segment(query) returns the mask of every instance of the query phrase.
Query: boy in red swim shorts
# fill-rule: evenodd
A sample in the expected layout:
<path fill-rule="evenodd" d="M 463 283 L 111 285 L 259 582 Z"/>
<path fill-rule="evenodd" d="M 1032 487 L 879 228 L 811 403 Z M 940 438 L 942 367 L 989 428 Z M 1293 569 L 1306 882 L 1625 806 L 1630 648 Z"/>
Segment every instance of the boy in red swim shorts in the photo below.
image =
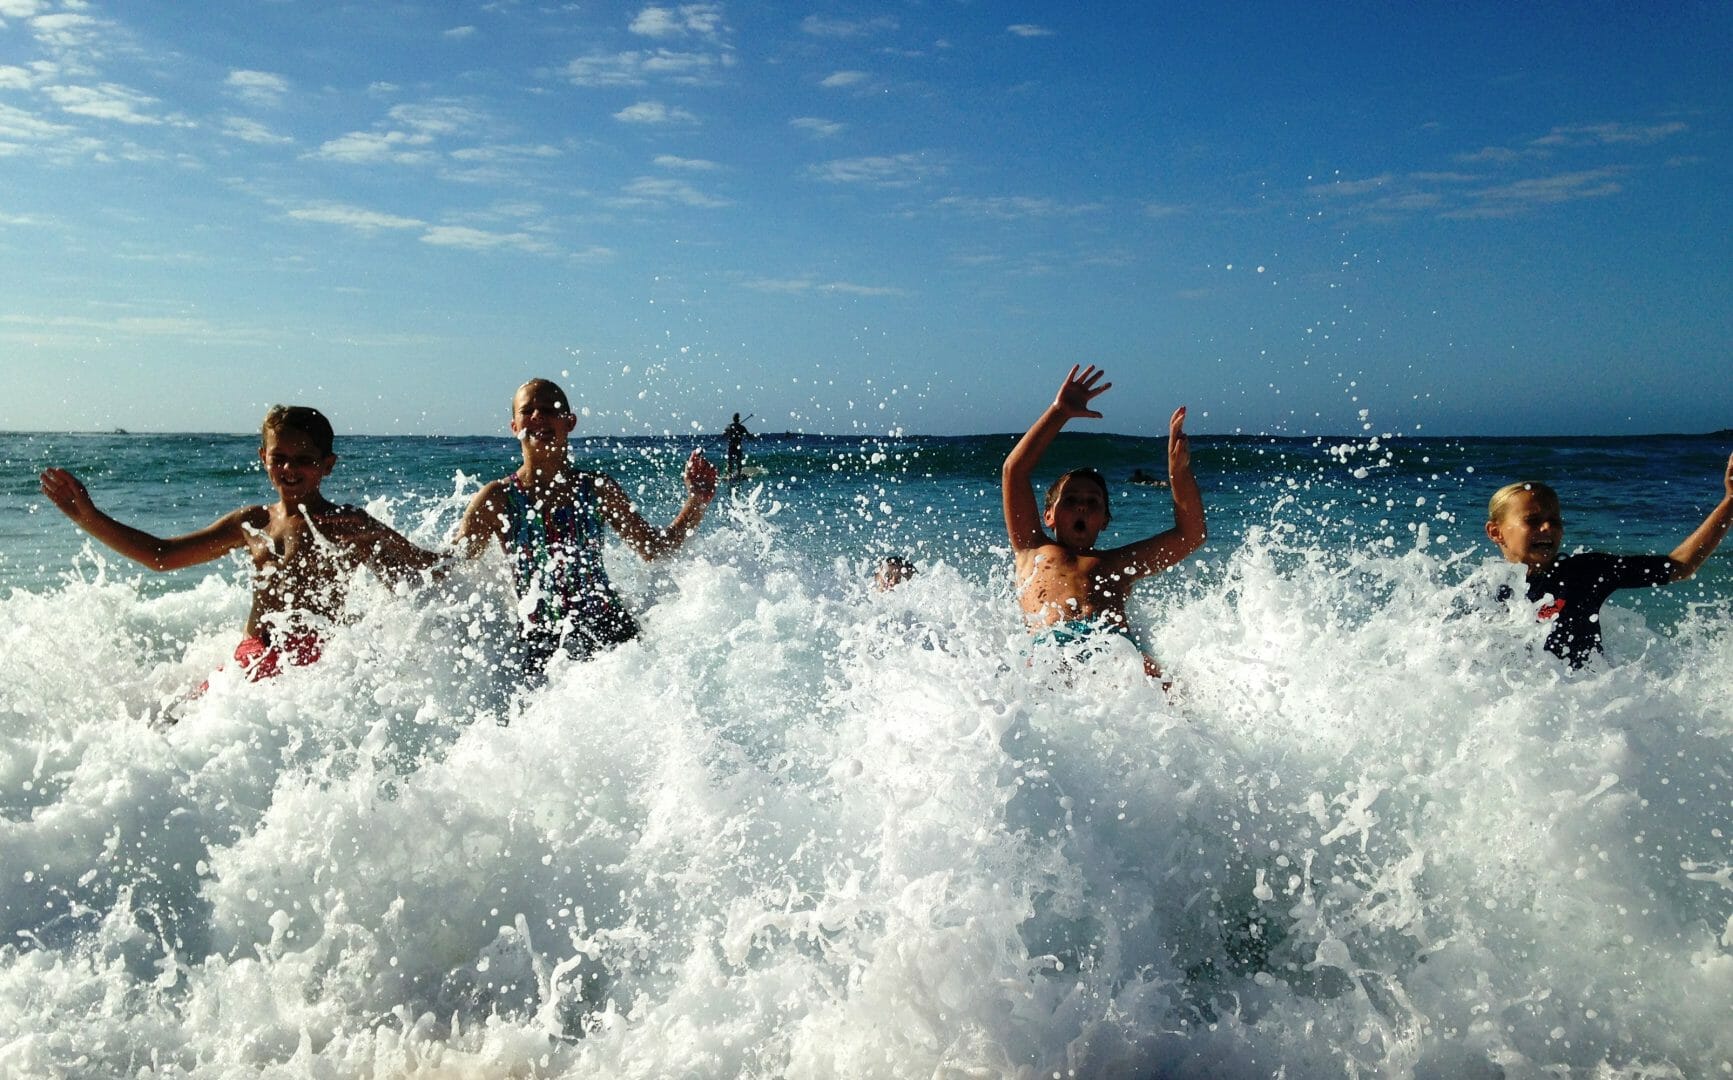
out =
<path fill-rule="evenodd" d="M 319 488 L 335 465 L 333 428 L 321 412 L 305 406 L 273 406 L 264 419 L 258 456 L 279 499 L 274 504 L 241 507 L 196 532 L 163 539 L 121 523 L 95 507 L 83 483 L 65 469 L 47 468 L 40 476 L 41 491 L 74 523 L 113 550 L 156 571 L 169 571 L 212 561 L 237 548 L 246 548 L 253 560 L 253 596 L 242 639 L 233 656 L 251 681 L 274 677 L 287 667 L 307 665 L 319 659 L 321 644 L 314 620 L 336 620 L 342 613 L 349 578 L 358 566 L 365 566 L 389 582 L 415 579 L 442 559 L 418 547 L 357 507 L 333 504 Z"/>

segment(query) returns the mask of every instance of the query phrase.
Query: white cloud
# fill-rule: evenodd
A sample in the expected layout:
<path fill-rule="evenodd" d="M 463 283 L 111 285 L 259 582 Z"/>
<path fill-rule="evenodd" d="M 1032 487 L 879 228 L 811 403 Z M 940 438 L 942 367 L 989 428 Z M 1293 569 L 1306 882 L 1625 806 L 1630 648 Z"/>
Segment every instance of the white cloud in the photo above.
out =
<path fill-rule="evenodd" d="M 1012 24 L 1006 28 L 1008 33 L 1020 37 L 1029 38 L 1053 36 L 1054 30 L 1035 24 Z"/>
<path fill-rule="evenodd" d="M 387 214 L 362 208 L 332 203 L 327 203 L 291 210 L 288 215 L 291 219 L 342 226 L 365 232 L 372 232 L 384 229 L 408 229 L 422 227 L 425 223 L 417 219 Z"/>
<path fill-rule="evenodd" d="M 872 297 L 909 295 L 907 290 L 898 287 L 862 285 L 843 281 L 821 282 L 809 278 L 775 279 L 759 278 L 741 282 L 742 287 L 756 291 L 775 294 L 794 295 L 810 293 L 828 293 Z"/>
<path fill-rule="evenodd" d="M 623 86 L 642 85 L 654 78 L 681 84 L 700 85 L 715 83 L 721 70 L 731 67 L 734 62 L 732 55 L 659 50 L 626 51 L 610 55 L 595 54 L 570 61 L 562 71 L 570 82 L 580 86 Z"/>
<path fill-rule="evenodd" d="M 385 163 L 404 164 L 425 164 L 436 160 L 437 155 L 424 148 L 433 142 L 430 136 L 400 132 L 375 133 L 353 132 L 323 143 L 311 156 L 317 158 L 355 164 Z"/>
<path fill-rule="evenodd" d="M 1357 180 L 1335 180 L 1325 183 L 1308 186 L 1305 190 L 1308 195 L 1352 198 L 1390 187 L 1394 179 L 1391 174 L 1386 173 L 1373 177 Z"/>
<path fill-rule="evenodd" d="M 624 197 L 614 200 L 616 205 L 628 206 L 650 204 L 679 205 L 709 209 L 725 207 L 732 204 L 728 200 L 703 193 L 685 182 L 666 178 L 652 177 L 640 177 L 623 188 Z"/>
<path fill-rule="evenodd" d="M 44 88 L 44 94 L 65 112 L 134 125 L 158 125 L 164 123 L 163 119 L 139 111 L 157 104 L 157 99 L 116 84 L 106 83 L 98 86 L 52 86 Z"/>
<path fill-rule="evenodd" d="M 101 144 L 92 140 L 74 138 L 76 129 L 41 118 L 35 114 L 0 103 L 0 157 L 17 157 L 28 153 L 46 151 L 55 156 L 71 153 L 99 152 Z"/>
<path fill-rule="evenodd" d="M 895 31 L 899 24 L 895 18 L 884 16 L 861 20 L 828 19 L 815 14 L 806 16 L 801 22 L 801 31 L 809 35 L 830 38 L 849 38 L 867 36 L 885 31 Z"/>
<path fill-rule="evenodd" d="M 689 4 L 676 7 L 650 6 L 645 8 L 634 18 L 629 26 L 631 32 L 642 36 L 665 37 L 691 34 L 713 38 L 724 30 L 721 4 Z"/>
<path fill-rule="evenodd" d="M 32 87 L 36 81 L 35 75 L 27 68 L 13 65 L 0 65 L 0 90 L 26 90 Z"/>
<path fill-rule="evenodd" d="M 1457 155 L 1454 160 L 1462 164 L 1506 164 L 1520 160 L 1529 154 L 1504 147 L 1488 146 L 1478 151 Z"/>
<path fill-rule="evenodd" d="M 29 24 L 37 41 L 50 49 L 67 50 L 81 49 L 94 43 L 103 24 L 94 17 L 75 13 L 61 13 L 34 17 Z"/>
<path fill-rule="evenodd" d="M 9 18 L 28 19 L 35 15 L 41 10 L 43 5 L 37 0 L 0 0 L 0 17 Z"/>
<path fill-rule="evenodd" d="M 545 242 L 525 232 L 505 233 L 495 233 L 464 226 L 435 226 L 429 228 L 420 240 L 430 245 L 480 251 L 485 250 L 512 249 L 539 254 L 550 253 L 553 249 Z"/>
<path fill-rule="evenodd" d="M 1047 198 L 1024 196 L 979 197 L 975 196 L 952 196 L 937 200 L 935 205 L 942 209 L 953 210 L 975 216 L 1002 219 L 1020 219 L 1068 217 L 1097 212 L 1105 209 L 1105 205 L 1098 202 L 1075 204 L 1060 203 Z"/>
<path fill-rule="evenodd" d="M 1615 168 L 1602 168 L 1531 178 L 1473 192 L 1475 204 L 1459 210 L 1447 212 L 1444 216 L 1462 218 L 1505 217 L 1534 210 L 1538 207 L 1588 199 L 1602 198 L 1620 193 L 1624 187 L 1615 179 L 1624 172 Z"/>
<path fill-rule="evenodd" d="M 834 160 L 809 167 L 807 174 L 826 182 L 860 184 L 879 187 L 908 187 L 918 183 L 932 173 L 943 172 L 942 168 L 925 162 L 921 155 L 906 153 L 887 156 L 873 156 Z"/>
<path fill-rule="evenodd" d="M 1645 125 L 1614 122 L 1586 125 L 1557 126 L 1546 136 L 1534 140 L 1530 145 L 1542 147 L 1608 145 L 1619 144 L 1652 145 L 1672 136 L 1689 130 L 1684 122 L 1675 121 L 1661 124 Z"/>
<path fill-rule="evenodd" d="M 660 167 L 671 169 L 706 172 L 721 169 L 718 164 L 710 160 L 685 158 L 673 155 L 663 154 L 654 158 L 654 164 Z"/>
<path fill-rule="evenodd" d="M 294 139 L 276 133 L 263 124 L 251 118 L 230 116 L 223 118 L 221 132 L 226 136 L 257 145 L 279 145 L 292 144 Z"/>
<path fill-rule="evenodd" d="M 449 40 L 459 40 L 468 38 L 476 34 L 476 27 L 468 25 L 451 28 L 443 31 L 441 36 Z"/>
<path fill-rule="evenodd" d="M 790 120 L 790 126 L 818 138 L 826 138 L 834 136 L 844 130 L 845 125 L 839 122 L 813 117 L 800 117 Z"/>
<path fill-rule="evenodd" d="M 224 83 L 233 94 L 249 104 L 261 107 L 277 107 L 289 90 L 289 83 L 284 77 L 272 73 L 250 70 L 238 69 L 230 72 Z"/>
<path fill-rule="evenodd" d="M 487 116 L 469 106 L 453 103 L 436 103 L 427 105 L 405 104 L 394 106 L 387 113 L 389 118 L 426 135 L 433 136 L 454 134 L 486 126 Z"/>
<path fill-rule="evenodd" d="M 483 146 L 459 149 L 451 152 L 450 157 L 458 161 L 481 163 L 560 158 L 562 152 L 558 148 L 545 144 L 520 145 L 491 144 Z"/>
<path fill-rule="evenodd" d="M 829 88 L 838 88 L 856 85 L 865 81 L 868 77 L 867 73 L 856 70 L 846 70 L 836 72 L 821 80 L 820 85 Z"/>
<path fill-rule="evenodd" d="M 615 119 L 627 123 L 658 125 L 662 124 L 693 123 L 697 122 L 697 117 L 686 110 L 676 107 L 671 107 L 659 102 L 643 101 L 627 107 L 613 114 Z"/>

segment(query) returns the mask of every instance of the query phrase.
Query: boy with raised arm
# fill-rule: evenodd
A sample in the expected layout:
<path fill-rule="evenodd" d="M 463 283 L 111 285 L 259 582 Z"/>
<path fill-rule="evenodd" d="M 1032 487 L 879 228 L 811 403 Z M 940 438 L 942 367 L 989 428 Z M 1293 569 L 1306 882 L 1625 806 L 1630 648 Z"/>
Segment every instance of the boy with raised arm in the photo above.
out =
<path fill-rule="evenodd" d="M 1621 589 L 1658 586 L 1691 578 L 1716 549 L 1733 521 L 1733 459 L 1731 455 L 1723 478 L 1724 496 L 1699 526 L 1668 555 L 1620 556 L 1594 551 L 1559 557 L 1564 528 L 1558 494 L 1549 486 L 1536 481 L 1522 481 L 1501 487 L 1489 501 L 1486 533 L 1507 561 L 1527 567 L 1527 601 L 1542 604 L 1536 615 L 1553 624 L 1544 646 L 1577 669 L 1603 650 L 1599 611 L 1612 592 Z M 1509 600 L 1513 592 L 1507 587 L 1500 591 L 1499 600 Z"/>
<path fill-rule="evenodd" d="M 321 653 L 321 627 L 341 616 L 350 575 L 363 564 L 390 583 L 413 580 L 442 558 L 419 548 L 357 507 L 334 504 L 319 489 L 335 466 L 333 427 L 320 412 L 305 406 L 272 406 L 263 420 L 258 456 L 279 499 L 274 504 L 240 507 L 199 531 L 163 539 L 122 523 L 97 509 L 81 480 L 63 469 L 47 468 L 40 476 L 41 491 L 75 524 L 113 550 L 156 571 L 169 571 L 213 561 L 238 548 L 246 548 L 253 562 L 252 603 L 234 658 L 251 682 L 276 676 L 286 667 L 314 663 Z"/>
<path fill-rule="evenodd" d="M 1026 622 L 1039 641 L 1068 644 L 1104 631 L 1132 639 L 1124 610 L 1132 585 L 1140 578 L 1177 564 L 1202 545 L 1207 535 L 1201 495 L 1191 471 L 1188 442 L 1182 427 L 1186 408 L 1177 409 L 1170 420 L 1167 461 L 1175 512 L 1175 527 L 1123 547 L 1096 549 L 1097 538 L 1111 520 L 1106 480 L 1093 468 L 1067 471 L 1048 490 L 1044 509 L 1038 512 L 1031 487 L 1032 472 L 1064 424 L 1073 418 L 1101 418 L 1089 403 L 1112 386 L 1092 364 L 1081 371 L 1074 365 L 1048 408 L 1011 451 L 1001 468 L 1004 516 L 1015 558 L 1019 597 Z M 1149 677 L 1162 678 L 1157 661 L 1144 653 L 1144 668 Z"/>
<path fill-rule="evenodd" d="M 569 457 L 569 437 L 577 422 L 563 389 L 547 379 L 531 379 L 514 394 L 510 427 L 521 443 L 522 464 L 514 473 L 485 485 L 470 503 L 459 525 L 459 543 L 466 555 L 476 558 L 495 540 L 511 559 L 520 606 L 518 654 L 528 678 L 538 681 L 551 657 L 562 649 L 579 660 L 638 636 L 638 624 L 609 583 L 603 560 L 604 523 L 647 562 L 675 551 L 697 529 L 716 490 L 717 472 L 695 449 L 683 469 L 688 498 L 672 522 L 660 530 L 644 520 L 620 485 L 606 474 L 576 470 Z"/>

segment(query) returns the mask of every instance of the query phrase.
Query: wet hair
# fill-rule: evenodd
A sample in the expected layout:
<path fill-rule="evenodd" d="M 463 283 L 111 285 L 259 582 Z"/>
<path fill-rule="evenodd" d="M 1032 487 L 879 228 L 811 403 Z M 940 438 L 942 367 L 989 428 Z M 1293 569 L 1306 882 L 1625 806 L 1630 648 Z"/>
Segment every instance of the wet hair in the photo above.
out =
<path fill-rule="evenodd" d="M 333 454 L 334 434 L 332 426 L 327 418 L 315 408 L 304 406 L 273 405 L 265 415 L 261 428 L 261 447 L 269 433 L 290 430 L 299 432 L 311 439 L 322 457 Z"/>
<path fill-rule="evenodd" d="M 891 554 L 883 557 L 875 574 L 875 582 L 880 590 L 888 589 L 913 577 L 919 571 L 912 560 L 900 554 Z"/>
<path fill-rule="evenodd" d="M 546 389 L 551 390 L 567 413 L 572 411 L 569 399 L 563 388 L 551 380 L 545 378 L 537 377 L 524 382 L 514 393 L 514 413 L 516 396 L 527 390 Z"/>
<path fill-rule="evenodd" d="M 1498 489 L 1489 500 L 1487 522 L 1496 522 L 1502 519 L 1512 498 L 1520 492 L 1531 492 L 1554 507 L 1559 507 L 1560 501 L 1557 492 L 1547 484 L 1538 481 L 1526 480 L 1512 483 Z"/>
<path fill-rule="evenodd" d="M 1107 512 L 1107 519 L 1111 521 L 1111 511 L 1108 486 L 1102 473 L 1093 468 L 1085 467 L 1071 470 L 1061 475 L 1048 489 L 1043 510 L 1044 514 L 1051 511 L 1066 480 L 1075 477 L 1080 477 L 1091 481 L 1101 489 L 1104 508 Z"/>

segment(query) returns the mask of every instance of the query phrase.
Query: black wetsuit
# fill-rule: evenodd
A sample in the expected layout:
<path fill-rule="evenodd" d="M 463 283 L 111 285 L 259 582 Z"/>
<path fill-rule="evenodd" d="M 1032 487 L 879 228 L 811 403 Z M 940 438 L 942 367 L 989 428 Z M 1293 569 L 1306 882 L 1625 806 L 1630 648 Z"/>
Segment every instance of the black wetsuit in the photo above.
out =
<path fill-rule="evenodd" d="M 1674 564 L 1667 556 L 1620 556 L 1599 552 L 1588 552 L 1560 558 L 1544 570 L 1530 575 L 1527 580 L 1527 600 L 1536 603 L 1546 600 L 1537 613 L 1540 619 L 1553 622 L 1544 647 L 1579 668 L 1592 656 L 1603 651 L 1599 615 L 1601 607 L 1612 592 L 1621 589 L 1658 586 L 1671 581 Z M 1508 601 L 1513 592 L 1507 587 L 1500 589 L 1499 600 Z"/>

